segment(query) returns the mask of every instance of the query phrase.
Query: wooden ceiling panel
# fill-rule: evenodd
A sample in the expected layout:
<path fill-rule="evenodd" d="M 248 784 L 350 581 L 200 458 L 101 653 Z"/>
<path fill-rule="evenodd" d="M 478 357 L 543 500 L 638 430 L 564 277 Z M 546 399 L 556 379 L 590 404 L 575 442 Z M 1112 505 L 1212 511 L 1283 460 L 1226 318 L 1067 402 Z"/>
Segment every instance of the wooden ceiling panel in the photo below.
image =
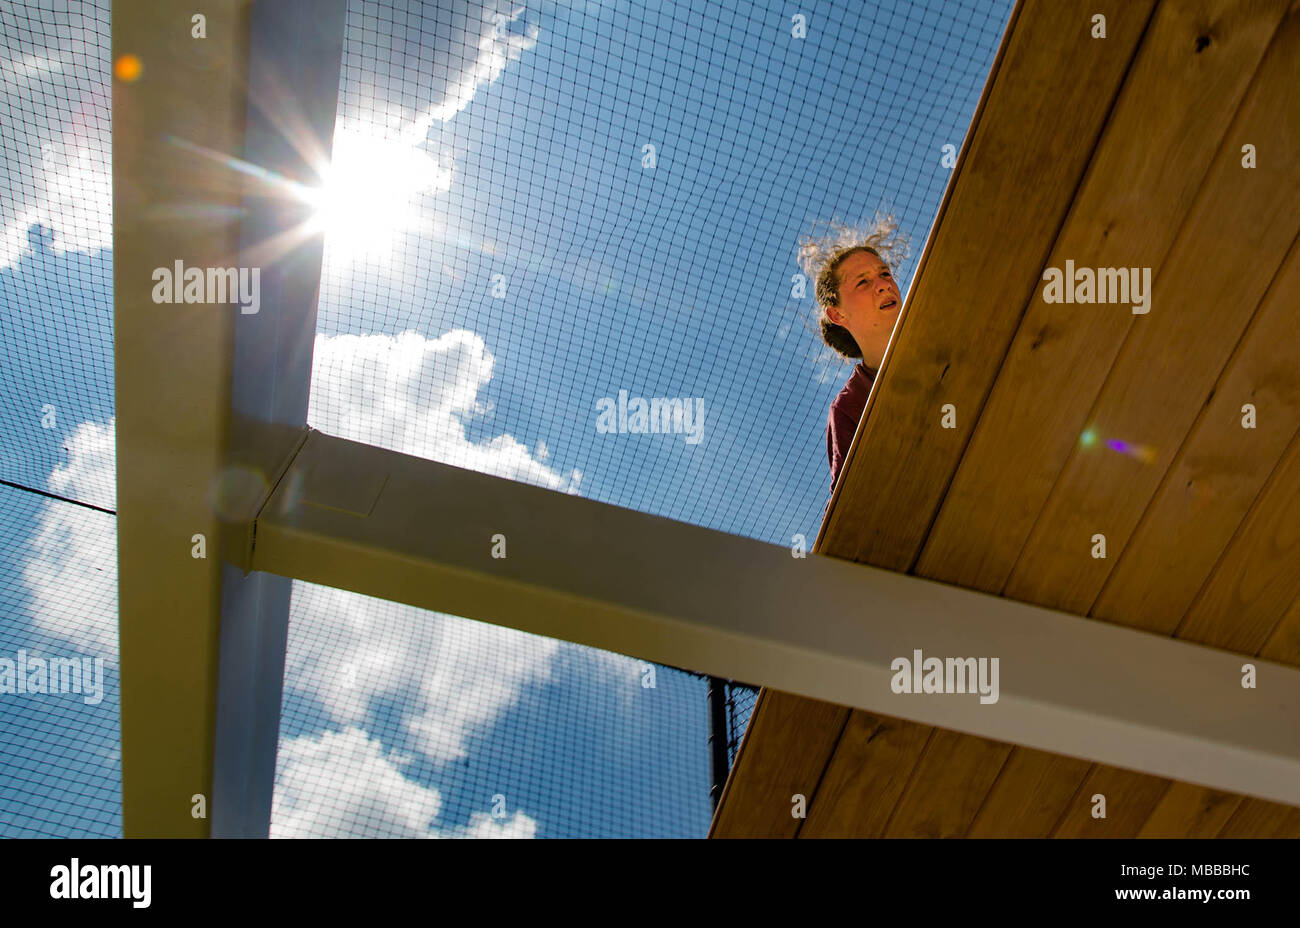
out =
<path fill-rule="evenodd" d="M 1190 607 L 1300 425 L 1300 318 L 1300 243 L 1293 243 L 1291 252 L 1189 438 L 1092 609 L 1094 616 L 1164 634 L 1172 634 Z M 1255 406 L 1254 428 L 1243 429 L 1245 404 Z"/>
<path fill-rule="evenodd" d="M 1177 631 L 1177 637 L 1246 654 L 1258 654 L 1300 593 L 1300 433 L 1287 453 Z"/>
<path fill-rule="evenodd" d="M 1135 324 L 1085 424 L 1096 436 L 1091 447 L 1076 447 L 1016 563 L 1004 592 L 1007 597 L 1087 615 L 1116 559 L 1131 535 L 1270 285 L 1300 226 L 1300 120 L 1278 118 L 1294 109 L 1296 88 L 1300 86 L 1300 14 L 1298 10 L 1283 21 L 1227 134 L 1175 244 L 1154 282 L 1152 306 Z M 1242 146 L 1248 143 L 1272 154 L 1253 169 L 1242 168 Z M 1105 534 L 1107 555 L 1097 559 L 1090 554 L 1094 534 Z M 1111 450 L 1108 442 L 1123 442 L 1124 450 Z"/>
<path fill-rule="evenodd" d="M 1295 250 L 1300 204 L 1300 126 L 1292 97 L 1300 81 L 1300 3 L 1211 0 L 1135 4 L 1041 3 L 1023 0 L 1012 20 L 817 542 L 815 551 L 1132 625 L 1205 641 L 1292 664 L 1300 658 L 1300 530 L 1300 452 L 1287 450 L 1300 421 Z M 764 691 L 725 793 L 712 834 L 797 834 L 801 836 L 1107 836 L 1300 834 L 1296 809 L 869 713 Z M 1041 270 L 1067 261 L 1090 267 L 1151 267 L 1155 285 L 1149 315 L 1133 315 L 1125 305 L 1047 305 L 1040 299 Z M 771 818 L 789 813 L 792 784 L 817 781 L 803 827 Z M 1108 40 L 1090 40 L 1085 26 L 1099 10 L 1108 16 Z M 1240 430 L 1240 406 L 1256 404 L 1257 429 Z M 938 427 L 944 403 L 957 406 L 957 429 Z M 1092 535 L 1107 534 L 1107 558 L 1091 558 Z M 1257 167 L 1241 166 L 1243 144 L 1255 145 Z M 1106 818 L 1093 818 L 1094 795 L 1106 796 Z"/>
<path fill-rule="evenodd" d="M 709 837 L 754 838 L 795 838 L 803 821 L 794 815 L 793 796 L 806 796 L 805 808 L 812 803 L 829 757 L 848 718 L 848 708 L 775 690 L 762 689 L 729 776 L 710 829 Z M 738 760 L 743 753 L 748 758 L 743 769 Z"/>
<path fill-rule="evenodd" d="M 806 822 L 799 831 L 798 837 L 884 837 L 892 813 L 927 743 L 927 726 L 863 712 L 852 712 L 848 725 L 838 743 Z"/>
<path fill-rule="evenodd" d="M 1102 4 L 1110 36 L 1103 43 L 1089 38 L 1088 27 L 1097 4 L 1071 2 L 1035 7 L 1032 17 L 1012 22 L 977 117 L 968 153 L 964 151 L 932 241 L 923 257 L 905 313 L 850 451 L 840 480 L 815 550 L 902 571 L 911 567 L 1030 295 L 1036 292 L 1042 261 L 1064 218 L 1153 8 L 1151 3 Z M 917 775 L 934 787 L 901 807 L 890 826 L 894 833 L 964 832 L 1010 750 L 1009 746 L 895 719 L 909 741 L 932 739 Z M 829 760 L 828 783 L 854 783 L 857 771 L 841 768 L 859 758 L 862 746 L 850 744 Z M 960 293 L 973 327 L 952 325 L 952 293 Z M 842 789 L 830 811 L 814 810 L 815 834 L 832 827 L 825 816 L 852 815 L 838 809 Z M 941 429 L 940 414 L 945 402 L 956 406 L 958 429 Z M 871 730 L 865 720 L 854 720 L 845 732 L 850 739 Z M 964 233 L 968 223 L 988 224 L 995 231 L 975 236 Z M 859 464 L 852 463 L 857 446 L 868 448 Z"/>
<path fill-rule="evenodd" d="M 1172 784 L 1138 833 L 1137 837 L 1168 838 L 1208 838 L 1216 836 L 1226 825 L 1243 800 L 1237 795 L 1190 784 L 1176 783 Z"/>
<path fill-rule="evenodd" d="M 1089 267 L 1159 267 L 1174 241 L 1285 10 L 1284 1 L 1245 7 L 1225 0 L 1191 4 L 1163 4 L 1153 19 L 1047 266 L 1064 267 L 1067 259 Z M 1046 304 L 1036 290 L 915 570 L 922 576 L 995 593 L 1001 591 L 1031 529 L 1081 434 L 1089 411 L 1135 318 L 1129 307 Z M 985 756 L 992 741 L 955 733 L 927 752 L 918 777 L 940 779 L 938 794 L 964 809 L 983 800 L 981 779 L 965 776 L 964 755 Z M 1089 765 L 1080 761 L 1059 767 L 1061 777 L 1045 794 L 1068 803 Z M 1035 822 L 1018 813 L 1011 821 L 1014 828 L 1045 835 L 1066 811 L 1065 805 L 1045 805 Z M 1022 803 L 1026 788 L 1015 767 L 1006 776 L 1001 795 Z M 1196 38 L 1209 30 L 1216 37 L 1213 57 L 1196 51 Z M 1168 101 L 1155 119 L 1149 103 L 1154 97 Z M 971 823 L 949 818 L 954 833 L 964 833 Z M 1134 190 L 1142 190 L 1142 209 L 1134 209 Z M 981 829 L 996 827 L 987 814 Z M 931 817 L 925 812 L 917 824 L 924 827 Z M 1088 556 L 1086 537 L 1078 552 Z"/>
<path fill-rule="evenodd" d="M 1014 18 L 999 55 L 996 74 L 986 92 L 906 301 L 904 311 L 848 455 L 815 550 L 901 572 L 911 568 L 969 438 L 1076 191 L 1150 15 L 1153 2 L 1070 0 L 1033 5 L 1031 15 Z M 1087 34 L 1092 15 L 1106 14 L 1108 38 L 1094 41 Z M 944 404 L 956 406 L 956 429 L 939 427 Z"/>
<path fill-rule="evenodd" d="M 1243 5 L 1232 0 L 1209 0 L 1198 3 L 1162 4 L 1154 16 L 1080 190 L 1045 266 L 1063 268 L 1067 259 L 1082 267 L 1161 267 L 1285 9 L 1285 2 Z M 1083 431 L 1089 412 L 1132 325 L 1146 323 L 1126 305 L 1044 304 L 1041 288 L 1036 289 L 918 563 L 918 575 L 992 593 L 1001 592 L 1032 528 Z M 1214 32 L 1213 54 L 1196 53 L 1196 38 L 1206 31 Z M 1157 312 L 1175 312 L 1174 304 L 1160 299 Z M 1155 114 L 1151 99 L 1166 101 Z"/>
<path fill-rule="evenodd" d="M 1300 76 L 1300 10 L 1294 6 L 1277 31 L 1199 197 L 1156 284 L 1156 307 L 1133 331 L 1088 423 L 1103 441 L 1111 436 L 1151 450 L 1147 459 L 1103 452 L 1075 452 L 1004 592 L 1009 596 L 1082 613 L 1089 610 L 1112 562 L 1144 512 L 1173 452 L 1159 450 L 1180 442 L 1208 400 L 1228 356 L 1255 309 L 1259 310 L 1252 328 L 1266 336 L 1278 331 L 1278 317 L 1293 314 L 1289 258 L 1281 274 L 1269 255 L 1286 255 L 1300 224 L 1300 124 L 1276 116 L 1289 111 Z M 1108 770 L 1105 775 L 1123 814 L 1094 820 L 1077 797 L 1067 811 L 1063 834 L 1089 833 L 1118 837 L 1139 833 L 1130 824 L 1163 780 L 1128 771 Z M 1283 561 L 1270 558 L 1273 598 L 1258 605 L 1259 618 L 1205 609 L 1206 621 L 1218 626 L 1217 646 L 1234 639 L 1247 654 L 1258 650 L 1292 597 Z M 1231 359 L 1242 373 L 1226 372 L 1221 381 L 1244 385 L 1269 366 L 1270 351 L 1247 340 Z M 1232 545 L 1239 555 L 1219 573 L 1223 578 L 1214 590 L 1239 590 L 1252 568 L 1249 542 Z M 1266 177 L 1241 165 L 1241 145 L 1256 138 L 1282 159 Z M 1235 459 L 1260 483 L 1274 466 L 1268 456 L 1237 454 Z M 1240 425 L 1239 413 L 1228 422 L 1210 421 L 1200 449 L 1227 442 L 1224 429 Z M 1107 604 L 1114 620 L 1140 615 L 1139 608 L 1112 596 Z M 1278 537 L 1277 520 L 1261 514 L 1256 546 Z M 1092 559 L 1087 549 L 1093 532 L 1106 534 L 1108 559 Z M 1255 506 L 1264 514 L 1282 503 L 1290 489 L 1283 483 L 1273 500 Z M 1173 548 L 1180 540 L 1174 535 L 1156 543 Z M 1073 556 L 1061 537 L 1078 540 Z M 1235 252 L 1224 246 L 1229 237 L 1241 243 Z M 1178 811 L 1184 818 L 1195 817 L 1195 806 Z M 1225 236 L 1225 229 L 1241 230 L 1237 236 Z M 1102 768 L 1094 767 L 1089 776 L 1100 777 Z M 1244 429 L 1235 441 L 1250 440 Z M 1274 283 L 1284 289 L 1268 293 Z"/>

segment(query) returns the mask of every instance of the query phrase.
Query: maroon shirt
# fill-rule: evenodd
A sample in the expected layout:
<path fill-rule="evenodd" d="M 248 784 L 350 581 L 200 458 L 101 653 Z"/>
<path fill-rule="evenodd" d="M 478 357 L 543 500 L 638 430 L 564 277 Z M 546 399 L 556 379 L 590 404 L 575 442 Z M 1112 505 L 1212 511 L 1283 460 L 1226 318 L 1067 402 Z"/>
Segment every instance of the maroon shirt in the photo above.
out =
<path fill-rule="evenodd" d="M 831 473 L 831 488 L 832 492 L 853 438 L 875 377 L 876 371 L 859 362 L 846 384 L 830 406 L 827 427 L 827 450 Z"/>

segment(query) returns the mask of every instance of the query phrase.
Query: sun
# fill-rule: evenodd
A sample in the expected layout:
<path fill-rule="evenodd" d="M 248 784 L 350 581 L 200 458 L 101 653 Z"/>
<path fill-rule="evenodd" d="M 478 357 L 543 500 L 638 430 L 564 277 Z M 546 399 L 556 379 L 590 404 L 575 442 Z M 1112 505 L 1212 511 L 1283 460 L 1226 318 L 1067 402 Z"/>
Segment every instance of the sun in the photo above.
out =
<path fill-rule="evenodd" d="M 386 264 L 393 254 L 400 234 L 419 226 L 421 218 L 419 201 L 424 194 L 450 190 L 453 169 L 417 145 L 340 128 L 334 134 L 332 160 L 317 170 L 321 183 L 306 196 L 315 210 L 309 224 L 312 232 L 324 231 L 326 256 L 346 263 L 366 257 Z"/>

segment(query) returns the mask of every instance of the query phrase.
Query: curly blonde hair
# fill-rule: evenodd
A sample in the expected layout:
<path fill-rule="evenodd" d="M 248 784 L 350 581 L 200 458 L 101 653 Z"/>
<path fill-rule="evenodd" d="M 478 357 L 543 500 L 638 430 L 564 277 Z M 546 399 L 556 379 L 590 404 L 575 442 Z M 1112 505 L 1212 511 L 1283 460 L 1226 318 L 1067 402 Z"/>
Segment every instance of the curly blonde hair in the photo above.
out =
<path fill-rule="evenodd" d="M 849 331 L 831 320 L 826 312 L 826 307 L 839 305 L 839 268 L 848 257 L 857 252 L 867 252 L 876 256 L 892 269 L 896 269 L 909 255 L 908 237 L 899 232 L 899 222 L 892 212 L 876 213 L 870 224 L 850 225 L 835 219 L 814 224 L 814 229 L 821 225 L 825 230 L 799 239 L 797 256 L 800 267 L 809 278 L 815 280 L 815 294 L 820 312 L 819 324 L 822 340 L 840 355 L 850 359 L 862 359 L 861 350 Z"/>

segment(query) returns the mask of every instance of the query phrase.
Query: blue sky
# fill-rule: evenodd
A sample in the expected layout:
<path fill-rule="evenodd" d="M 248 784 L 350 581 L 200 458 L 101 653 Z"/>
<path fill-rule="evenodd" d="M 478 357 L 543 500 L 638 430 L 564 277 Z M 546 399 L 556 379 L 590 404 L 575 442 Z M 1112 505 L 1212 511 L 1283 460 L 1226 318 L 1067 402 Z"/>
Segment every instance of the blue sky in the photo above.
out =
<path fill-rule="evenodd" d="M 812 300 L 791 298 L 795 242 L 817 219 L 863 220 L 892 206 L 913 242 L 913 260 L 898 270 L 905 290 L 948 179 L 940 149 L 960 145 L 1009 14 L 1010 3 L 788 4 L 578 2 L 417 4 L 353 1 L 347 25 L 309 423 L 331 433 L 786 546 L 795 532 L 814 538 L 829 488 L 824 432 L 827 406 L 850 372 L 814 337 Z M 704 684 L 662 667 L 648 690 L 638 661 L 295 582 L 272 835 L 703 836 L 709 817 Z M 113 509 L 111 211 L 108 187 L 108 6 L 43 3 L 0 11 L 3 174 L 0 178 L 0 480 Z M 0 694 L 0 835 L 120 835 L 114 517 L 100 511 L 0 485 L 0 653 L 103 654 L 108 668 L 104 702 Z M 702 399 L 703 440 L 691 445 L 681 435 L 601 434 L 596 402 L 623 391 L 638 396 Z M 807 16 L 807 38 L 790 35 L 795 12 Z M 644 167 L 644 145 L 655 146 L 655 167 Z"/>

